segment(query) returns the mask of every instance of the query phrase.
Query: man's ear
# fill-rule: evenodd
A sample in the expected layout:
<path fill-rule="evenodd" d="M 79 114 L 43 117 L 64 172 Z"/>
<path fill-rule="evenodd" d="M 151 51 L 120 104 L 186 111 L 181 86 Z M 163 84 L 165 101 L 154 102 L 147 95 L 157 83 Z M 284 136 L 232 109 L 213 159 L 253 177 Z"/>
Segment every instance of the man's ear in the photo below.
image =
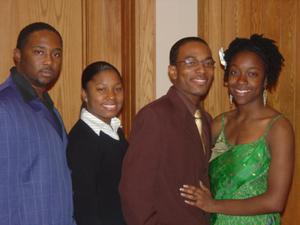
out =
<path fill-rule="evenodd" d="M 171 81 L 173 84 L 177 79 L 177 70 L 176 66 L 172 65 L 169 65 L 168 68 L 168 74 Z"/>
<path fill-rule="evenodd" d="M 18 65 L 20 63 L 21 59 L 21 53 L 20 49 L 16 48 L 15 48 L 13 52 L 13 60 L 15 65 Z"/>

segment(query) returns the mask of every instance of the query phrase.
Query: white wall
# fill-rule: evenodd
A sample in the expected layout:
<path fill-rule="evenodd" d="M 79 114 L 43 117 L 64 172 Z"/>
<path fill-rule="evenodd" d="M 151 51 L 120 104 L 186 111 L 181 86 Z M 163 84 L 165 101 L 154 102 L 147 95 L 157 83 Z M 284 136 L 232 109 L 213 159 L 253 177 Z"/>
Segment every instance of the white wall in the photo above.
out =
<path fill-rule="evenodd" d="M 157 98 L 165 94 L 171 85 L 168 76 L 167 69 L 169 62 L 169 52 L 172 45 L 178 40 L 184 37 L 189 36 L 197 36 L 197 0 L 156 0 L 156 98 Z"/>

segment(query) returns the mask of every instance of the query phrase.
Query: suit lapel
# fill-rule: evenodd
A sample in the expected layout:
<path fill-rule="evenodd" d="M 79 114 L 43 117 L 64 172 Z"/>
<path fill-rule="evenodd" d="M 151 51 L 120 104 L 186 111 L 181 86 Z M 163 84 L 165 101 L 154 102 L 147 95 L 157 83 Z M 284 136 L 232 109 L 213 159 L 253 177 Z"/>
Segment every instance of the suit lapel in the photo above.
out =
<path fill-rule="evenodd" d="M 63 127 L 65 126 L 59 126 L 61 127 L 56 126 L 55 121 L 52 114 L 51 113 L 42 102 L 36 101 L 30 101 L 28 104 L 35 113 L 38 116 L 42 118 L 47 120 L 47 121 L 54 129 L 61 139 L 63 139 L 63 133 L 66 131 L 62 130 L 64 131 L 60 130 L 65 128 Z M 60 125 L 62 123 L 60 119 L 60 117 L 58 117 L 60 121 Z M 54 111 L 56 114 L 57 116 L 57 113 L 54 109 Z M 44 108 L 44 110 L 41 109 Z"/>

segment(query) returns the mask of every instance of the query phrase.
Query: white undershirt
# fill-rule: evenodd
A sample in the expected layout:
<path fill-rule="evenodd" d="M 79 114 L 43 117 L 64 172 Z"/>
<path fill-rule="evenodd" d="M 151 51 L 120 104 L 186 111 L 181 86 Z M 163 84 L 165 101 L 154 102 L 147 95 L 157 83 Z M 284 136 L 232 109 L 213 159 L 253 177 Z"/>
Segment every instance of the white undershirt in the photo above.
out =
<path fill-rule="evenodd" d="M 112 118 L 110 124 L 111 125 L 109 125 L 101 120 L 100 119 L 89 112 L 84 108 L 82 108 L 80 118 L 83 121 L 98 135 L 100 135 L 100 130 L 114 139 L 117 140 L 119 140 L 119 136 L 117 132 L 118 130 L 121 126 L 121 121 L 116 117 Z"/>

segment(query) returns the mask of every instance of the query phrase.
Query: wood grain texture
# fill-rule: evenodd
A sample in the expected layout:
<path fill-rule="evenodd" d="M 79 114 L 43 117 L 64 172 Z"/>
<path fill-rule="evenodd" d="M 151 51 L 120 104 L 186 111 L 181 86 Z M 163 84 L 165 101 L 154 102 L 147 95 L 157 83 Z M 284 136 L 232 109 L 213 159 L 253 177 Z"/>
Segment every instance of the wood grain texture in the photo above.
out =
<path fill-rule="evenodd" d="M 213 52 L 217 52 L 218 48 L 222 46 L 227 48 L 229 43 L 236 37 L 249 37 L 250 34 L 255 33 L 263 34 L 267 37 L 274 39 L 277 43 L 281 52 L 285 59 L 285 66 L 281 74 L 276 90 L 268 95 L 268 103 L 284 114 L 291 122 L 295 130 L 296 140 L 296 160 L 294 178 L 287 206 L 282 218 L 282 225 L 298 225 L 300 222 L 300 214 L 298 213 L 300 206 L 300 195 L 298 190 L 300 189 L 300 155 L 299 151 L 300 141 L 300 99 L 296 92 L 300 90 L 300 79 L 296 77 L 300 72 L 300 66 L 299 61 L 300 53 L 300 2 L 296 0 L 288 0 L 284 1 L 278 0 L 245 0 L 241 1 L 237 0 L 223 0 L 219 1 L 211 0 L 199 0 L 199 34 L 206 39 L 211 47 Z M 210 92 L 205 101 L 205 108 L 214 116 L 224 111 L 229 110 L 227 91 L 223 84 L 223 73 L 218 67 L 215 72 L 215 80 Z"/>
<path fill-rule="evenodd" d="M 0 2 L 0 33 L 6 35 L 1 35 L 0 42 L 0 78 L 1 82 L 7 78 L 9 69 L 13 64 L 12 57 L 12 52 L 15 47 L 18 33 L 23 27 L 30 23 L 40 21 L 49 23 L 55 27 L 62 35 L 64 43 L 64 56 L 62 72 L 58 81 L 55 86 L 50 92 L 55 104 L 61 113 L 68 130 L 78 117 L 79 107 L 80 101 L 79 97 L 80 89 L 80 73 L 82 66 L 82 56 L 81 45 L 82 41 L 81 16 L 81 0 L 64 0 L 66 1 L 54 0 L 49 1 L 43 0 L 9 0 Z"/>
<path fill-rule="evenodd" d="M 121 3 L 121 36 L 122 36 L 121 41 L 122 50 L 121 48 L 122 57 L 122 71 L 124 86 L 125 95 L 124 104 L 122 112 L 122 119 L 124 132 L 128 136 L 129 132 L 131 129 L 131 125 L 136 112 L 136 104 L 135 99 L 136 94 L 135 85 L 136 70 L 135 70 L 136 60 L 136 56 L 135 29 L 135 0 L 122 0 Z"/>
<path fill-rule="evenodd" d="M 64 43 L 64 56 L 63 69 L 59 80 L 50 93 L 64 120 L 67 130 L 71 128 L 79 116 L 81 101 L 80 95 L 81 91 L 80 83 L 82 70 L 89 63 L 100 60 L 108 61 L 117 67 L 122 74 L 124 70 L 124 77 L 126 93 L 125 100 L 125 108 L 122 117 L 126 133 L 128 134 L 134 116 L 137 110 L 155 98 L 155 0 L 146 1 L 134 0 L 25 0 L 9 0 L 0 2 L 0 29 L 1 33 L 0 42 L 0 83 L 8 77 L 10 67 L 13 66 L 12 53 L 15 46 L 18 33 L 24 26 L 32 22 L 41 21 L 52 24 L 62 35 Z"/>
<path fill-rule="evenodd" d="M 121 0 L 103 0 L 99 1 L 91 0 L 85 0 L 86 8 L 86 60 L 86 64 L 96 61 L 103 60 L 108 62 L 114 65 L 121 71 Z"/>
<path fill-rule="evenodd" d="M 137 111 L 142 107 L 151 101 L 155 99 L 155 0 L 135 0 L 135 13 L 136 43 L 136 87 L 135 85 L 136 93 L 136 109 Z"/>
<path fill-rule="evenodd" d="M 199 1 L 198 10 L 199 14 L 199 18 L 198 27 L 200 36 L 205 40 L 207 40 L 209 45 L 212 50 L 213 57 L 216 62 L 214 81 L 210 90 L 207 97 L 210 101 L 205 101 L 205 107 L 207 111 L 215 115 L 219 112 L 222 112 L 229 108 L 229 102 L 227 98 L 227 90 L 224 86 L 223 79 L 223 71 L 221 68 L 218 58 L 218 49 L 222 46 L 222 35 L 219 35 L 224 32 L 222 29 L 222 8 L 220 4 L 217 4 L 218 0 L 214 0 L 210 1 Z M 221 95 L 223 101 L 219 101 Z M 218 102 L 218 104 L 214 103 Z"/>
<path fill-rule="evenodd" d="M 300 2 L 298 1 L 289 1 L 281 2 L 278 8 L 280 8 L 281 15 L 280 29 L 282 33 L 280 41 L 280 45 L 285 59 L 285 67 L 283 75 L 280 80 L 277 91 L 279 94 L 276 99 L 276 105 L 286 114 L 293 124 L 296 136 L 295 139 L 296 140 L 295 167 L 293 183 L 286 210 L 283 216 L 283 225 L 293 225 L 300 224 L 300 216 L 299 212 L 300 204 L 300 196 L 299 192 L 300 186 L 300 113 L 300 100 L 298 92 L 300 91 L 300 81 L 299 77 L 300 69 L 299 63 L 300 51 Z"/>
<path fill-rule="evenodd" d="M 155 87 L 155 36 L 155 15 L 154 11 L 155 7 L 154 0 L 149 1 L 129 0 L 104 0 L 98 1 L 88 0 L 84 0 L 86 20 L 86 64 L 98 60 L 104 60 L 116 65 L 123 75 L 124 80 L 125 92 L 124 108 L 122 114 L 122 119 L 126 134 L 128 135 L 134 115 L 141 107 L 154 99 Z"/>

